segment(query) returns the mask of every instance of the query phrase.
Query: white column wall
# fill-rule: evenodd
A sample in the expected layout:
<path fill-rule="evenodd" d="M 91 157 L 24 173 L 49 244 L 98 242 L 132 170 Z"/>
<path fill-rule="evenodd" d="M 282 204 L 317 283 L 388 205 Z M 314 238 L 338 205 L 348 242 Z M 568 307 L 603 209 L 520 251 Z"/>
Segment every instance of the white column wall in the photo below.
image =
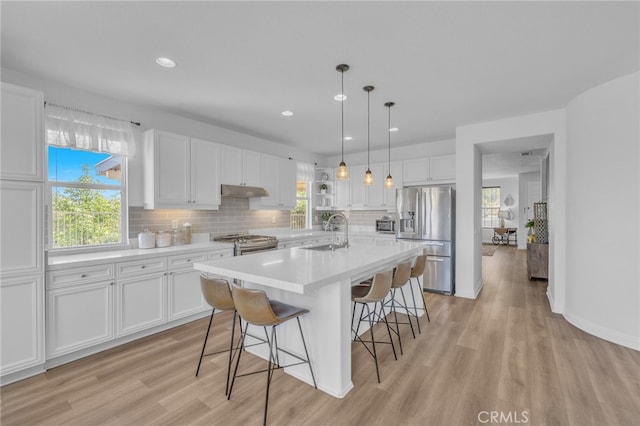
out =
<path fill-rule="evenodd" d="M 564 305 L 565 249 L 565 176 L 564 165 L 566 161 L 565 150 L 566 138 L 565 133 L 565 111 L 561 109 L 540 113 L 489 122 L 457 127 L 456 132 L 456 156 L 457 161 L 456 184 L 457 188 L 456 237 L 456 296 L 475 298 L 481 289 L 481 238 L 480 217 L 481 201 L 480 197 L 481 179 L 481 163 L 478 145 L 489 142 L 501 141 L 539 135 L 554 135 L 551 147 L 549 210 L 550 227 L 549 231 L 550 247 L 548 295 L 553 312 L 561 312 Z"/>
<path fill-rule="evenodd" d="M 640 137 L 639 74 L 635 73 L 609 82 L 583 93 L 567 105 L 567 254 L 566 258 L 567 278 L 565 317 L 576 326 L 599 337 L 640 350 L 640 185 Z"/>

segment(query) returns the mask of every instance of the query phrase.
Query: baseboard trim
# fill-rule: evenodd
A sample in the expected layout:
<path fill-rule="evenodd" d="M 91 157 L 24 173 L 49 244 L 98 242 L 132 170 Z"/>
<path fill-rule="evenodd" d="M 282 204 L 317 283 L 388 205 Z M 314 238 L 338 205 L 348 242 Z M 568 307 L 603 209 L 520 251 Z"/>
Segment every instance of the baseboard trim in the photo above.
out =
<path fill-rule="evenodd" d="M 552 294 L 547 290 L 546 293 L 550 306 L 551 311 L 554 313 L 558 314 L 562 314 L 562 309 L 560 309 L 557 305 L 556 307 L 555 301 Z"/>
<path fill-rule="evenodd" d="M 0 378 L 0 386 L 4 386 L 42 373 L 46 372 L 45 366 L 44 362 L 36 366 L 31 367 L 11 373 L 5 375 Z"/>
<path fill-rule="evenodd" d="M 461 292 L 457 290 L 455 291 L 454 296 L 463 298 L 472 299 L 476 299 L 481 291 L 483 287 L 483 283 L 481 280 L 477 288 L 475 288 L 473 292 Z"/>
<path fill-rule="evenodd" d="M 640 351 L 640 336 L 634 336 L 625 334 L 602 326 L 580 317 L 566 313 L 563 314 L 563 316 L 567 321 L 576 327 L 590 334 L 616 344 L 639 351 Z"/>

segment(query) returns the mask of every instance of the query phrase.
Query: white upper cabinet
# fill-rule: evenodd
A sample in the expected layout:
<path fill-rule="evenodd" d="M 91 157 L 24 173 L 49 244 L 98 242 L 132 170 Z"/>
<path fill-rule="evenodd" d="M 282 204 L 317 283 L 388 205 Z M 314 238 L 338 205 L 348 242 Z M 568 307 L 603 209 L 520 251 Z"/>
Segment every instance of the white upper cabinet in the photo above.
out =
<path fill-rule="evenodd" d="M 2 180 L 0 184 L 0 203 L 1 209 L 0 220 L 2 232 L 0 251 L 0 268 L 2 276 L 40 273 L 44 272 L 43 221 L 43 183 Z"/>
<path fill-rule="evenodd" d="M 260 181 L 261 177 L 260 173 L 261 157 L 260 153 L 231 146 L 221 145 L 221 161 L 220 165 L 221 175 L 221 183 L 231 185 L 261 186 Z"/>
<path fill-rule="evenodd" d="M 430 176 L 430 165 L 429 158 L 414 158 L 416 159 L 404 160 L 403 167 L 403 181 L 405 185 L 419 184 L 428 183 Z"/>
<path fill-rule="evenodd" d="M 200 206 L 218 206 L 221 202 L 221 196 L 219 180 L 220 166 L 219 168 L 220 154 L 220 145 L 207 141 L 191 138 L 191 186 L 190 190 L 191 198 L 191 203 L 196 205 L 197 209 Z"/>
<path fill-rule="evenodd" d="M 451 154 L 453 155 L 449 155 L 434 157 L 430 157 L 430 162 L 431 180 L 444 180 L 451 181 L 455 180 L 456 176 L 456 158 L 455 154 Z"/>
<path fill-rule="evenodd" d="M 396 189 L 403 187 L 403 165 L 402 161 L 392 161 L 390 165 L 391 171 L 391 175 L 393 179 L 394 183 L 394 187 L 390 189 L 384 188 L 383 193 L 383 202 L 382 206 L 386 209 L 391 210 L 395 210 Z M 383 178 L 386 179 L 387 175 L 389 175 L 389 163 L 384 163 L 383 166 L 384 174 Z M 384 186 L 384 180 L 383 182 L 383 188 Z"/>
<path fill-rule="evenodd" d="M 0 178 L 5 179 L 39 181 L 44 181 L 43 155 L 44 145 L 43 115 L 44 103 L 42 93 L 3 82 L 1 88 L 1 124 L 0 165 Z"/>
<path fill-rule="evenodd" d="M 145 131 L 144 164 L 144 199 L 144 207 L 149 209 L 166 208 L 199 209 L 217 209 L 220 203 L 219 174 L 220 146 L 212 142 L 204 141 L 162 131 L 154 130 Z"/>
<path fill-rule="evenodd" d="M 350 198 L 347 207 L 364 207 L 366 204 L 366 190 L 363 181 L 367 165 L 349 166 L 349 184 Z"/>
<path fill-rule="evenodd" d="M 384 173 L 384 168 L 382 163 L 375 163 L 370 165 L 370 169 L 373 175 L 374 179 L 374 185 L 370 186 L 365 186 L 366 196 L 366 203 L 365 205 L 369 208 L 379 208 L 383 206 L 383 187 L 386 176 Z"/>
<path fill-rule="evenodd" d="M 456 158 L 455 154 L 425 158 L 404 160 L 403 167 L 403 184 L 406 185 L 432 184 L 436 181 L 447 181 L 451 182 L 455 181 L 456 167 Z"/>
<path fill-rule="evenodd" d="M 294 209 L 296 202 L 296 165 L 294 161 L 280 158 L 264 154 L 261 154 L 260 171 L 260 182 L 258 186 L 264 187 L 270 195 L 267 197 L 254 198 L 250 200 L 250 206 L 254 209 Z"/>

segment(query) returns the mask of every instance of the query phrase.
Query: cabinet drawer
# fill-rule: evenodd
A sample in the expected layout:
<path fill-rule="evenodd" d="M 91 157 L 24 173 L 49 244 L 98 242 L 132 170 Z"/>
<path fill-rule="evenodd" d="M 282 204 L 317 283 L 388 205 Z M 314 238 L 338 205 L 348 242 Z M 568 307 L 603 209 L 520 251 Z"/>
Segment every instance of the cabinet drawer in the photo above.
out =
<path fill-rule="evenodd" d="M 119 278 L 157 272 L 162 272 L 166 269 L 167 265 L 166 257 L 161 257 L 159 258 L 154 258 L 120 263 L 116 264 L 116 273 Z"/>
<path fill-rule="evenodd" d="M 225 257 L 229 257 L 233 256 L 233 251 L 231 250 L 217 250 L 219 251 L 215 251 L 209 252 L 207 256 L 208 260 L 212 260 L 221 258 Z"/>
<path fill-rule="evenodd" d="M 102 280 L 106 280 L 114 278 L 114 269 L 112 264 L 107 264 L 103 265 L 97 265 L 93 266 L 52 271 L 47 274 L 47 288 L 51 288 L 63 286 L 68 284 L 72 284 L 92 282 Z"/>
<path fill-rule="evenodd" d="M 191 253 L 193 254 L 181 255 L 173 256 L 168 258 L 168 265 L 170 269 L 184 268 L 188 267 L 192 267 L 192 263 L 203 262 L 207 260 L 207 254 L 208 253 L 204 252 Z"/>

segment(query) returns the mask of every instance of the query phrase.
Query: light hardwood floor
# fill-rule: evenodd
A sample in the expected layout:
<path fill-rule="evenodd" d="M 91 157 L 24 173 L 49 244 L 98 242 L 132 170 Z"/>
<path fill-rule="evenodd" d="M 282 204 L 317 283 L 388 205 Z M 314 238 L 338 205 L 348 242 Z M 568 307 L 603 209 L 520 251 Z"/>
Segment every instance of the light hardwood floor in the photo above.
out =
<path fill-rule="evenodd" d="M 484 288 L 477 301 L 426 294 L 432 321 L 421 320 L 422 334 L 413 341 L 407 326 L 403 331 L 404 355 L 394 362 L 389 345 L 382 347 L 380 360 L 382 383 L 377 383 L 372 359 L 360 344 L 353 345 L 353 390 L 343 399 L 335 399 L 277 370 L 273 380 L 268 423 L 274 425 L 454 425 L 491 424 L 491 411 L 502 413 L 502 423 L 541 425 L 640 425 L 640 353 L 596 338 L 573 327 L 559 315 L 551 313 L 545 293 L 547 281 L 528 281 L 526 275 L 526 252 L 500 246 L 493 257 L 483 257 Z M 1 425 L 189 425 L 257 425 L 261 423 L 264 398 L 265 375 L 250 376 L 237 381 L 231 402 L 224 397 L 226 361 L 224 354 L 204 359 L 199 379 L 194 374 L 207 320 L 201 320 L 51 370 L 46 373 L 2 388 Z M 221 314 L 215 321 L 212 350 L 226 343 L 230 332 L 228 314 Z M 383 339 L 387 335 L 380 326 L 375 329 Z M 257 359 L 248 354 L 244 361 Z"/>

